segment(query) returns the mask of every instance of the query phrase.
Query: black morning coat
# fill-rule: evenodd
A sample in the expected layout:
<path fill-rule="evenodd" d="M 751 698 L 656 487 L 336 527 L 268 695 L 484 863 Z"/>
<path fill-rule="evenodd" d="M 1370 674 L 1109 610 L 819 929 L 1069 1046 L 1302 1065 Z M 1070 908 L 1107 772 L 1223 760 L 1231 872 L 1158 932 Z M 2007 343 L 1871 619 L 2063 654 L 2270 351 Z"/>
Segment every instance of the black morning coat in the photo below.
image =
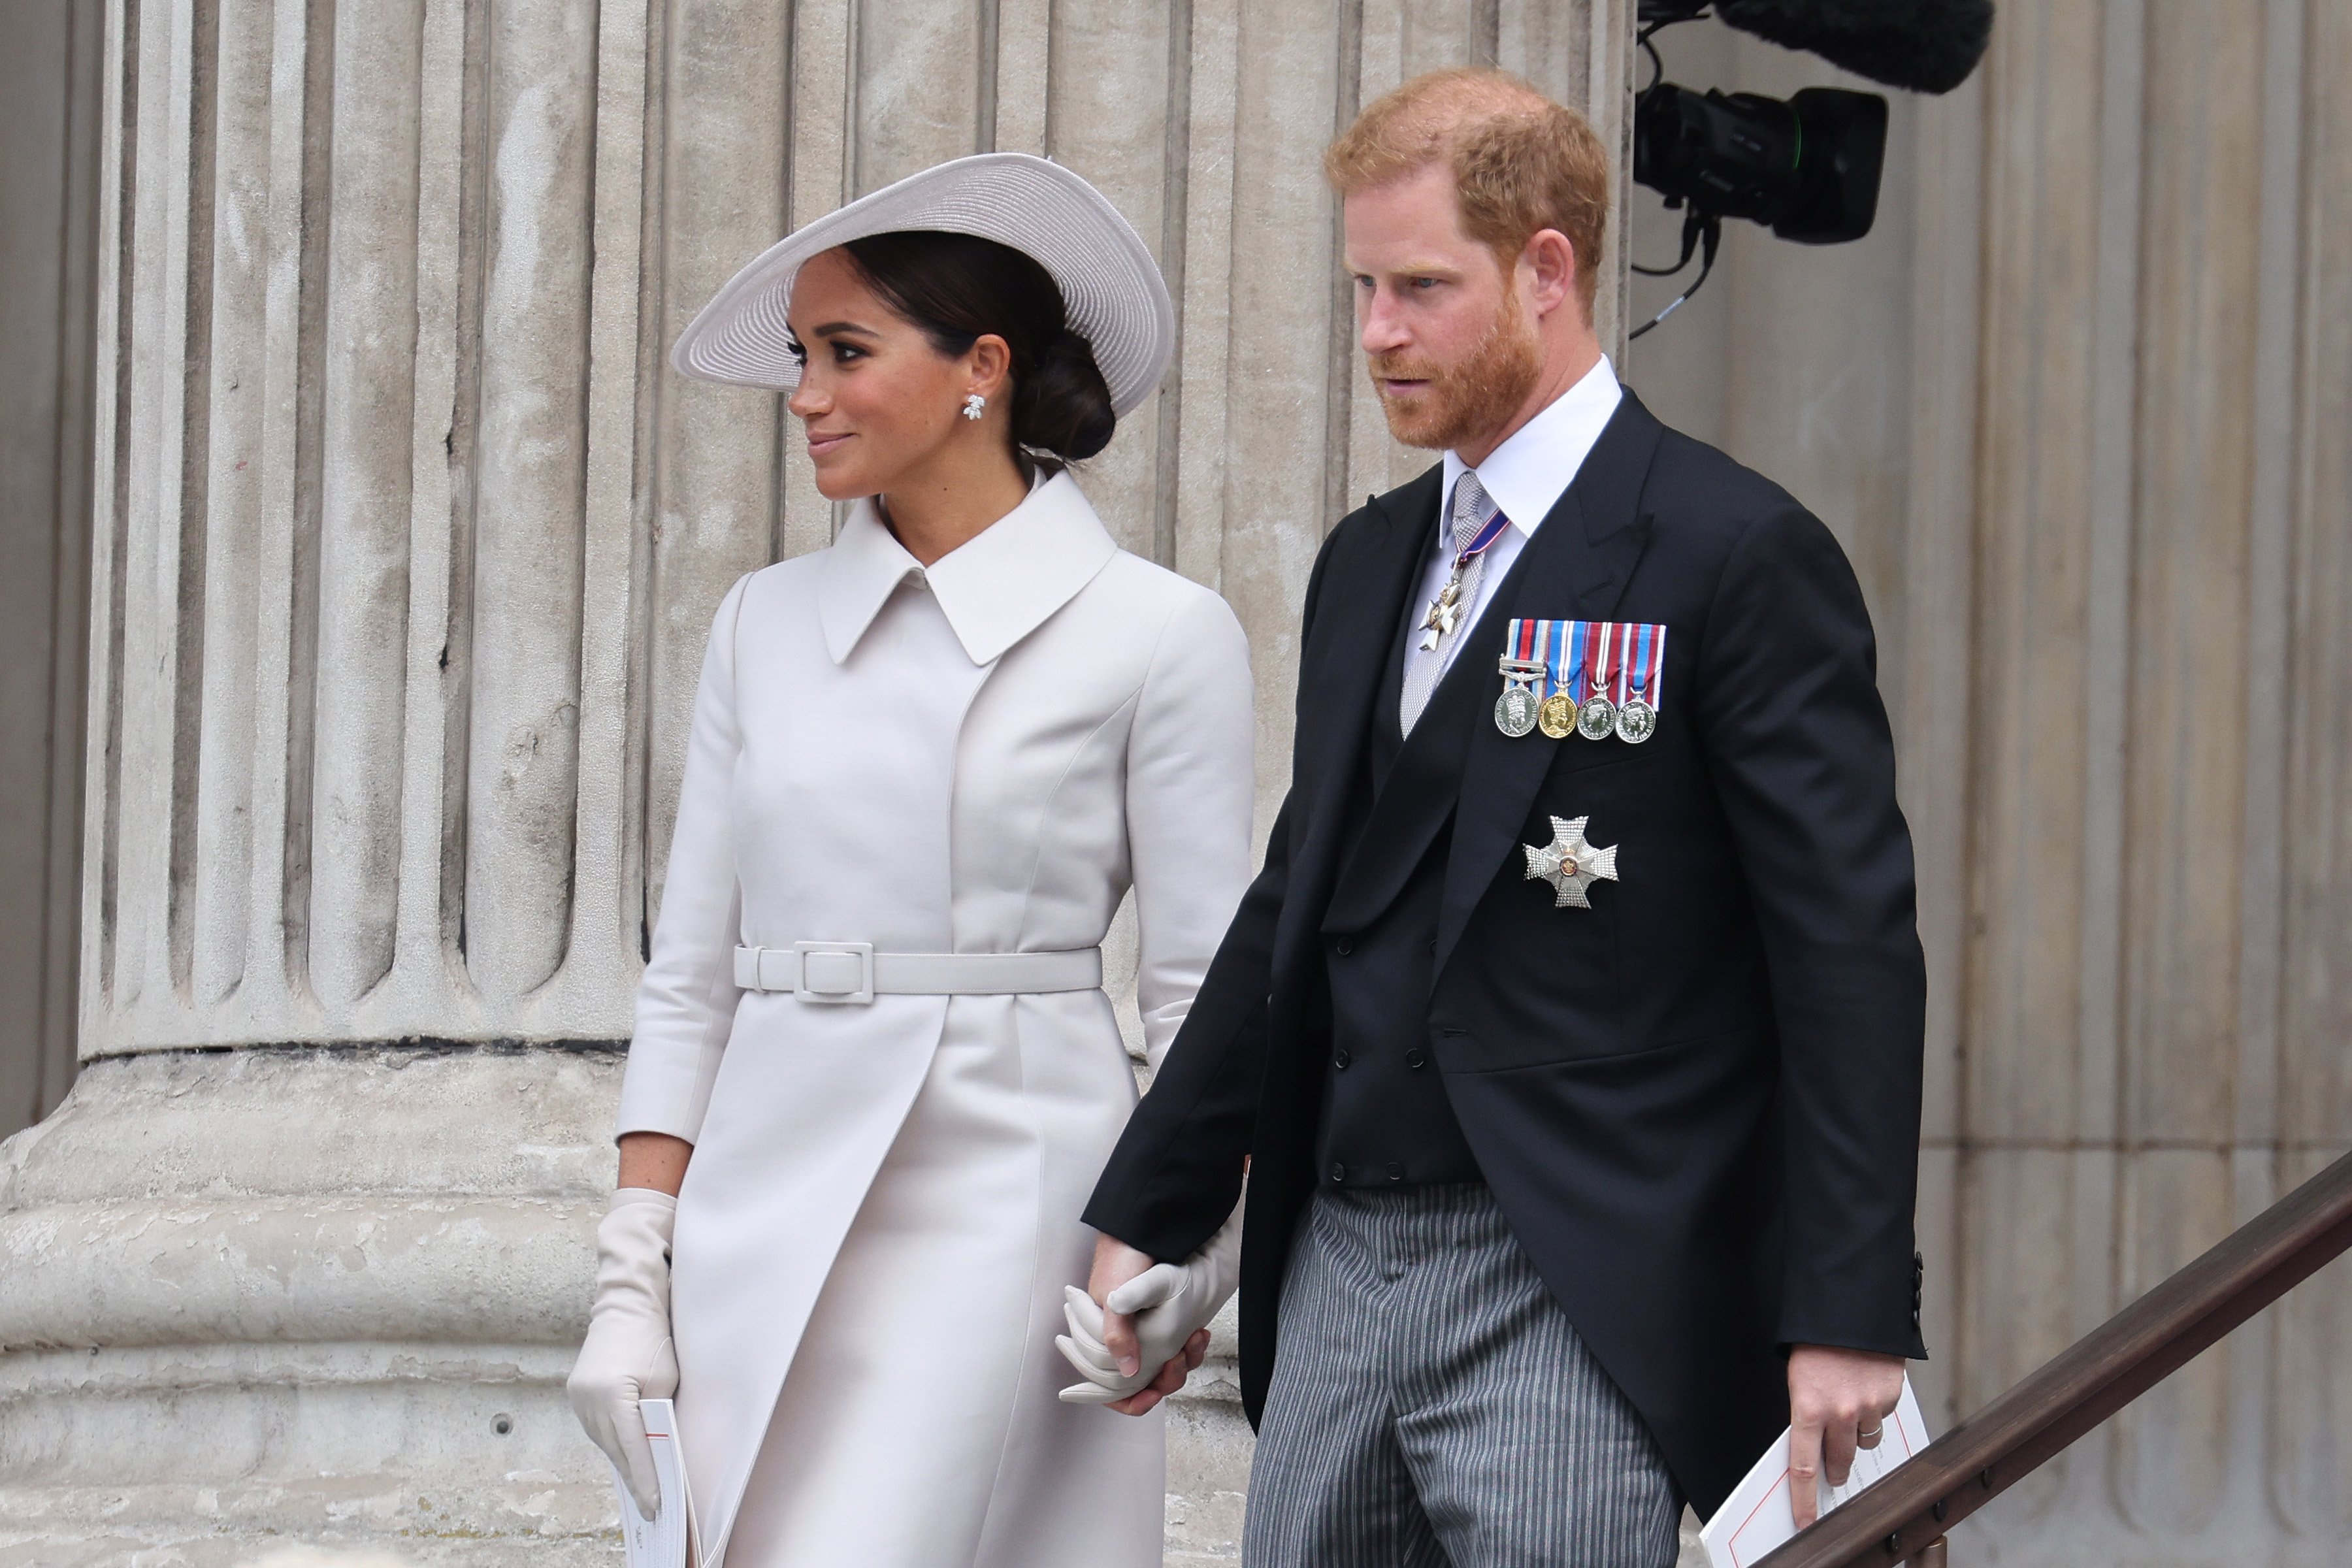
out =
<path fill-rule="evenodd" d="M 1437 523 L 1442 468 L 1370 501 L 1333 530 L 1305 595 L 1292 783 L 1265 857 L 1160 1071 L 1116 1148 L 1085 1215 L 1089 1225 L 1162 1259 L 1189 1256 L 1229 1215 L 1251 1156 L 1241 1288 L 1243 1394 L 1253 1423 L 1261 1415 L 1276 1353 L 1276 1305 L 1297 1219 L 1317 1187 L 1318 1107 L 1330 1053 L 1328 985 L 1347 983 L 1339 939 L 1374 920 L 1451 819 L 1426 1032 L 1445 1093 L 1510 1227 L 1592 1352 L 1644 1417 L 1687 1500 L 1709 1514 L 1788 1422 L 1785 1347 L 1808 1342 L 1921 1357 L 1913 1224 L 1922 1070 L 1925 980 L 1908 830 L 1896 804 L 1891 731 L 1874 681 L 1874 642 L 1855 575 L 1829 531 L 1771 482 L 1658 422 L 1628 391 L 1570 488 L 1525 546 L 1406 742 L 1351 858 L 1343 833 L 1394 637 Z M 1493 722 L 1507 621 L 1514 616 L 1663 623 L 1669 631 L 1657 729 L 1646 742 L 1505 736 Z M 1549 884 L 1527 879 L 1521 846 L 1549 843 L 1552 817 L 1590 817 L 1589 841 L 1617 847 L 1618 881 L 1593 884 L 1590 909 L 1558 908 Z"/>

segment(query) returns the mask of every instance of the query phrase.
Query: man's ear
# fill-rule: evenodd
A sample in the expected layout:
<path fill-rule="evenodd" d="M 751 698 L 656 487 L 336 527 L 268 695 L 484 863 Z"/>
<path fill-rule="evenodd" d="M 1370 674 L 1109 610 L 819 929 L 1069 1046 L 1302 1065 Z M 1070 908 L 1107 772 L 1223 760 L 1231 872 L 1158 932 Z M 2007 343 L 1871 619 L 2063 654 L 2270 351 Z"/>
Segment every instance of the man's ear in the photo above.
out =
<path fill-rule="evenodd" d="M 1538 231 L 1524 246 L 1519 262 L 1533 273 L 1535 314 L 1539 318 L 1578 299 L 1576 285 L 1580 258 L 1576 256 L 1573 246 L 1560 231 L 1549 228 Z"/>

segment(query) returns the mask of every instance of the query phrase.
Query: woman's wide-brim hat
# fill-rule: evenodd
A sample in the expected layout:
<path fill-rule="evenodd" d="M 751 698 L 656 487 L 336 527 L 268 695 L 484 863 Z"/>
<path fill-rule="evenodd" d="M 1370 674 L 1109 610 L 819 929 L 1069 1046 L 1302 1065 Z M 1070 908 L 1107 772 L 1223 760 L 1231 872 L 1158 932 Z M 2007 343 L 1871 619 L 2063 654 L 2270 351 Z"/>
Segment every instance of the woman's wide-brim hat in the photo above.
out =
<path fill-rule="evenodd" d="M 682 374 L 706 381 L 784 390 L 798 386 L 800 367 L 791 351 L 785 314 L 800 267 L 819 253 L 865 236 L 904 230 L 943 230 L 984 237 L 1022 251 L 1043 265 L 1060 287 L 1070 328 L 1087 339 L 1120 416 L 1140 405 L 1159 383 L 1174 351 L 1175 314 L 1164 280 L 1141 237 L 1112 204 L 1081 176 L 1053 162 L 1024 153 L 996 153 L 965 157 L 929 168 L 849 204 L 791 234 L 746 266 L 706 306 L 677 342 L 671 362 Z"/>

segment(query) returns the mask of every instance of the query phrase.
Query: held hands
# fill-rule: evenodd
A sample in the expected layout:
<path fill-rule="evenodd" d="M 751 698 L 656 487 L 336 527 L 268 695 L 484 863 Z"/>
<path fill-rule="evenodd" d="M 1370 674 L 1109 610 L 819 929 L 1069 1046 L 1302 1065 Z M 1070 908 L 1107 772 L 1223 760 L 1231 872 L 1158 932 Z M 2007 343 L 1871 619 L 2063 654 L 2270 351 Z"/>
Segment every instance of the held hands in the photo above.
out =
<path fill-rule="evenodd" d="M 1906 1361 L 1895 1355 L 1816 1345 L 1797 1345 L 1790 1354 L 1787 1375 L 1790 1399 L 1790 1495 L 1795 1527 L 1801 1531 L 1814 1522 L 1819 1510 L 1819 1483 L 1824 1479 L 1833 1488 L 1846 1483 L 1856 1451 L 1878 1447 L 1885 1425 L 1901 1399 Z"/>
<path fill-rule="evenodd" d="M 1140 1415 L 1182 1386 L 1190 1373 L 1202 1364 L 1211 1336 L 1205 1328 L 1192 1331 L 1181 1343 L 1171 1346 L 1165 1335 L 1154 1332 L 1148 1310 L 1134 1337 L 1140 1348 L 1129 1358 L 1139 1367 L 1132 1376 L 1118 1372 L 1119 1360 L 1103 1342 L 1104 1310 L 1084 1290 L 1066 1286 L 1066 1319 L 1070 1331 L 1055 1342 L 1066 1358 L 1087 1380 L 1063 1388 L 1060 1396 L 1065 1403 L 1102 1405 L 1120 1414 Z M 1170 1320 L 1170 1328 L 1181 1328 L 1181 1320 Z M 1123 1299 L 1114 1290 L 1112 1300 Z"/>
<path fill-rule="evenodd" d="M 640 1398 L 669 1398 L 677 1389 L 677 1373 L 669 1326 L 669 1252 L 676 1209 L 676 1198 L 653 1189 L 625 1187 L 616 1192 L 598 1229 L 599 1268 L 588 1335 L 566 1386 L 570 1401 L 587 1435 L 621 1470 L 640 1512 L 650 1519 L 659 1505 L 659 1489 L 639 1405 Z"/>
<path fill-rule="evenodd" d="M 1160 1263 L 1108 1236 L 1098 1238 L 1090 1294 L 1070 1288 L 1066 1292 L 1066 1335 L 1056 1337 L 1056 1347 L 1087 1381 L 1062 1390 L 1066 1402 L 1102 1404 L 1121 1414 L 1142 1415 L 1178 1389 L 1202 1361 L 1210 1340 L 1206 1327 L 1237 1284 L 1243 1204 L 1238 1204 L 1225 1225 L 1181 1265 Z"/>

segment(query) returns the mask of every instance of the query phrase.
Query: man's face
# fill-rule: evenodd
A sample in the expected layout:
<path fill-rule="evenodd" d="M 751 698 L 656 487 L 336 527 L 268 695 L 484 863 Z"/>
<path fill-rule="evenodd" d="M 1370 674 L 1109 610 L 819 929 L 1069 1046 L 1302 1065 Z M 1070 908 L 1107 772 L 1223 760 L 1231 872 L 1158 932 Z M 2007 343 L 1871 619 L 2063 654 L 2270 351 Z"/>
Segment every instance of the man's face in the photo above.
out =
<path fill-rule="evenodd" d="M 1346 196 L 1343 208 L 1345 264 L 1352 276 L 1360 343 L 1393 436 L 1407 445 L 1430 448 L 1462 447 L 1502 428 L 1532 393 L 1541 371 L 1541 347 L 1515 278 L 1486 246 L 1464 232 L 1452 175 L 1443 164 L 1431 164 L 1406 177 Z"/>

